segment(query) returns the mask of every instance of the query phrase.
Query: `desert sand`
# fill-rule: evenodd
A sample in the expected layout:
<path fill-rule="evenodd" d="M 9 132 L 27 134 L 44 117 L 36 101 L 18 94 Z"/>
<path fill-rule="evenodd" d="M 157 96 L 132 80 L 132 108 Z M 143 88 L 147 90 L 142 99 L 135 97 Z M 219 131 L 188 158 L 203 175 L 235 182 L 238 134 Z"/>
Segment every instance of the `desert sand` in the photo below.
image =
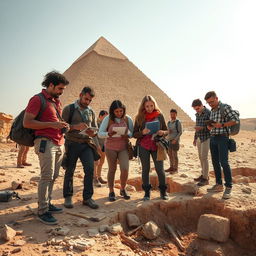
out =
<path fill-rule="evenodd" d="M 47 226 L 38 221 L 28 208 L 29 205 L 36 213 L 37 203 L 37 181 L 40 174 L 40 170 L 37 157 L 31 147 L 28 156 L 28 160 L 33 166 L 22 169 L 16 168 L 17 150 L 14 143 L 0 143 L 0 190 L 11 189 L 12 180 L 22 183 L 22 188 L 14 191 L 19 193 L 21 200 L 14 199 L 9 202 L 0 202 L 0 227 L 7 225 L 17 231 L 23 230 L 9 241 L 0 240 L 0 255 L 9 255 L 14 253 L 18 255 L 102 255 L 122 256 L 129 255 L 208 255 L 255 255 L 256 243 L 256 199 L 255 195 L 256 187 L 256 132 L 250 131 L 241 131 L 235 138 L 237 142 L 237 152 L 230 153 L 230 163 L 233 170 L 234 185 L 232 198 L 228 200 L 221 199 L 222 193 L 212 194 L 207 193 L 206 188 L 214 184 L 213 168 L 210 160 L 210 185 L 197 190 L 192 179 L 200 175 L 200 167 L 196 148 L 192 145 L 193 137 L 193 132 L 185 131 L 181 138 L 181 148 L 179 152 L 179 172 L 173 175 L 167 174 L 170 196 L 170 200 L 164 201 L 159 198 L 154 169 L 152 164 L 152 183 L 155 189 L 152 194 L 152 200 L 146 202 L 140 201 L 144 194 L 141 190 L 141 168 L 136 158 L 130 162 L 129 184 L 133 185 L 136 191 L 130 191 L 131 200 L 127 201 L 120 197 L 113 203 L 107 201 L 108 191 L 106 184 L 100 188 L 95 188 L 93 197 L 100 206 L 96 211 L 82 205 L 83 170 L 79 161 L 75 174 L 74 183 L 74 198 L 75 208 L 66 210 L 63 206 L 62 188 L 64 171 L 62 168 L 54 187 L 53 198 L 53 203 L 63 208 L 64 212 L 56 216 L 59 222 L 58 226 Z M 133 240 L 138 242 L 138 247 L 124 244 L 120 235 L 113 235 L 108 232 L 104 232 L 88 236 L 88 229 L 103 227 L 103 224 L 110 225 L 120 222 L 126 234 L 130 230 L 125 219 L 127 212 L 134 213 L 138 216 L 142 224 L 152 220 L 162 229 L 160 235 L 157 239 L 150 241 L 146 239 L 138 232 L 130 236 Z M 228 241 L 223 243 L 199 239 L 197 235 L 197 225 L 199 217 L 206 212 L 230 218 L 230 235 Z M 164 228 L 164 223 L 169 223 L 179 231 L 182 243 L 185 248 L 184 252 L 180 251 L 175 242 Z M 88 239 L 93 243 L 86 249 L 80 250 L 71 246 L 67 246 L 66 240 L 73 239 Z M 81 218 L 67 214 L 70 213 L 81 214 L 91 217 L 99 216 L 100 222 L 88 221 L 87 227 L 77 225 Z M 58 227 L 67 227 L 70 231 L 64 236 L 54 234 Z M 105 162 L 102 173 L 106 180 L 107 165 Z M 116 194 L 119 195 L 118 184 L 119 170 L 116 174 L 117 183 Z M 164 166 L 168 167 L 167 159 Z"/>

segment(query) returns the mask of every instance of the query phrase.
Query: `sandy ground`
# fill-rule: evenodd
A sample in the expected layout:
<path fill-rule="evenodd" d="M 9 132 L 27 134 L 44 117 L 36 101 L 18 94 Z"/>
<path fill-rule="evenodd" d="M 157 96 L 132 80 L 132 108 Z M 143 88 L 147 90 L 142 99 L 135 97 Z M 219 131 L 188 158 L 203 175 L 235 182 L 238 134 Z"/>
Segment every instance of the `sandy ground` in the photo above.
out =
<path fill-rule="evenodd" d="M 22 169 L 16 168 L 17 150 L 12 142 L 7 144 L 0 144 L 0 190 L 10 189 L 12 181 L 18 181 L 22 183 L 22 189 L 16 190 L 23 199 L 21 200 L 13 200 L 7 203 L 0 203 L 0 227 L 6 224 L 17 230 L 23 230 L 22 234 L 15 237 L 14 240 L 8 242 L 0 241 L 0 255 L 9 255 L 8 253 L 13 253 L 17 250 L 16 255 L 113 255 L 164 255 L 186 255 L 184 254 L 179 254 L 177 249 L 173 243 L 159 242 L 155 246 L 148 244 L 144 241 L 144 252 L 135 251 L 121 242 L 118 236 L 113 236 L 108 233 L 91 238 L 96 242 L 92 247 L 85 251 L 81 251 L 73 249 L 68 250 L 59 245 L 46 245 L 46 242 L 56 237 L 63 239 L 63 237 L 57 236 L 52 234 L 49 226 L 43 224 L 38 221 L 35 216 L 31 215 L 27 207 L 29 206 L 36 211 L 37 203 L 37 182 L 30 182 L 31 177 L 39 177 L 40 171 L 37 157 L 31 148 L 28 155 L 28 162 L 32 163 L 32 166 Z M 151 203 L 143 203 L 140 199 L 144 196 L 142 191 L 130 192 L 132 200 L 126 201 L 119 197 L 117 201 L 113 203 L 107 202 L 108 190 L 106 184 L 100 188 L 95 188 L 95 192 L 93 197 L 100 206 L 99 210 L 94 210 L 82 205 L 82 190 L 83 172 L 80 161 L 76 170 L 74 184 L 74 197 L 75 207 L 70 210 L 64 209 L 64 213 L 60 214 L 56 216 L 59 222 L 58 227 L 67 226 L 70 230 L 67 236 L 81 236 L 87 238 L 87 232 L 88 228 L 97 227 L 104 224 L 110 224 L 115 223 L 118 219 L 118 215 L 125 211 L 138 208 L 144 204 L 152 204 L 160 202 L 158 191 L 153 191 Z M 238 178 L 245 177 L 239 170 L 243 169 L 247 170 L 251 170 L 250 174 L 246 174 L 248 185 L 255 191 L 256 174 L 255 170 L 256 166 L 256 132 L 249 132 L 241 131 L 235 138 L 237 142 L 237 152 L 230 153 L 230 162 L 232 169 L 238 170 L 235 174 Z M 196 148 L 192 145 L 193 137 L 193 132 L 186 131 L 182 136 L 179 154 L 179 173 L 172 176 L 168 174 L 168 177 L 181 184 L 189 182 L 193 182 L 193 178 L 200 175 L 200 167 Z M 245 186 L 243 181 L 240 185 L 236 184 L 234 187 L 234 197 L 223 204 L 227 207 L 235 208 L 239 207 L 256 208 L 255 194 L 245 195 L 241 192 L 241 188 Z M 53 195 L 53 203 L 63 208 L 63 202 L 62 189 L 64 170 L 61 169 L 60 176 L 55 183 Z M 104 216 L 104 219 L 99 222 L 89 222 L 89 227 L 80 227 L 75 225 L 79 218 L 75 216 L 71 216 L 67 212 L 82 214 L 89 216 Z M 141 168 L 137 160 L 132 160 L 130 163 L 130 171 L 129 178 L 140 177 L 141 173 Z M 178 197 L 176 193 L 170 193 L 171 200 L 181 201 L 186 199 L 185 195 Z M 196 235 L 187 233 L 185 240 L 188 245 Z M 107 166 L 105 162 L 102 173 L 102 175 L 106 180 Z M 14 244 L 20 240 L 25 241 L 25 245 Z M 214 177 L 212 173 L 210 179 L 210 183 L 214 185 Z M 221 195 L 215 195 L 215 199 L 220 200 Z M 166 159 L 164 167 L 168 168 L 168 162 Z M 152 175 L 156 175 L 152 164 Z M 116 174 L 116 180 L 119 176 L 119 170 Z M 205 195 L 206 186 L 202 190 Z M 212 172 L 212 166 L 210 160 L 210 169 Z M 119 194 L 118 188 L 115 194 Z M 125 223 L 123 228 L 127 228 Z"/>

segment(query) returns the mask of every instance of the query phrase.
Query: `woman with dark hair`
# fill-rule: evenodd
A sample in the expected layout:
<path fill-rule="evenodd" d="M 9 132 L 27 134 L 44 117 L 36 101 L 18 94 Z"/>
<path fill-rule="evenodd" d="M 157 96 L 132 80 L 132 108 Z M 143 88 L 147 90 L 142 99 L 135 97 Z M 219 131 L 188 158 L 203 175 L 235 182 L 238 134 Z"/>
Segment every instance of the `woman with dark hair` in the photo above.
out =
<path fill-rule="evenodd" d="M 107 179 L 108 179 L 109 193 L 109 201 L 115 201 L 116 199 L 114 188 L 114 184 L 115 176 L 117 165 L 117 161 L 119 161 L 120 169 L 120 176 L 121 186 L 120 195 L 127 200 L 131 198 L 127 193 L 125 189 L 128 177 L 129 165 L 129 159 L 127 147 L 128 143 L 128 138 L 132 137 L 133 131 L 133 124 L 132 120 L 130 116 L 126 115 L 126 108 L 120 100 L 116 100 L 112 102 L 109 111 L 109 115 L 104 118 L 100 127 L 98 135 L 101 138 L 105 138 L 105 151 L 109 167 Z"/>
<path fill-rule="evenodd" d="M 167 188 L 166 183 L 166 179 L 164 170 L 163 165 L 163 160 L 158 160 L 158 146 L 154 140 L 153 136 L 157 135 L 162 136 L 167 135 L 168 132 L 164 117 L 159 108 L 155 100 L 151 95 L 148 95 L 143 98 L 138 111 L 138 114 L 136 115 L 134 129 L 134 136 L 137 140 L 137 144 L 139 148 L 139 156 L 141 161 L 142 167 L 142 187 L 145 192 L 143 200 L 145 201 L 150 199 L 150 194 L 151 186 L 149 177 L 150 165 L 150 155 L 152 157 L 158 177 L 160 193 L 162 199 L 167 200 L 168 196 L 166 192 Z M 158 128 L 154 132 L 149 129 L 149 123 L 153 123 L 157 124 Z"/>

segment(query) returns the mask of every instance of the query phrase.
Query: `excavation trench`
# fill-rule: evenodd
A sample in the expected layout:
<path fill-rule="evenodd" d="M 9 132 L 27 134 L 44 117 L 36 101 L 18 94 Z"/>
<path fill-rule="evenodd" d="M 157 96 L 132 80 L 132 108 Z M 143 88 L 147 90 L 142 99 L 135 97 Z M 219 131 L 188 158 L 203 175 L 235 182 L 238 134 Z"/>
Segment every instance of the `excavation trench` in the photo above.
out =
<path fill-rule="evenodd" d="M 153 221 L 158 225 L 161 230 L 161 235 L 154 242 L 150 242 L 143 238 L 139 232 L 132 237 L 139 242 L 142 249 L 149 251 L 155 250 L 158 246 L 164 248 L 166 255 L 178 255 L 201 256 L 205 255 L 209 256 L 226 255 L 230 255 L 234 256 L 239 255 L 255 255 L 256 245 L 256 211 L 255 204 L 248 204 L 242 208 L 239 204 L 243 204 L 243 198 L 239 203 L 234 204 L 230 204 L 229 202 L 205 193 L 195 197 L 196 192 L 195 185 L 191 183 L 180 182 L 179 178 L 174 181 L 172 177 L 167 177 L 168 191 L 172 193 L 169 201 L 157 200 L 142 203 L 135 208 L 119 212 L 112 221 L 121 223 L 126 233 L 130 230 L 127 224 L 126 213 L 133 213 L 139 218 L 142 224 Z M 197 236 L 197 227 L 198 221 L 201 215 L 207 213 L 225 217 L 230 220 L 230 236 L 228 241 L 224 243 L 219 243 L 212 241 L 201 240 Z M 182 237 L 182 243 L 186 248 L 182 255 L 176 247 L 170 246 L 170 243 L 175 244 L 165 228 L 166 223 L 171 225 Z M 255 177 L 256 169 L 242 168 L 238 168 L 234 170 L 235 176 L 240 175 L 238 178 Z M 138 192 L 141 190 L 141 178 L 129 179 L 129 184 L 134 186 Z M 154 189 L 158 188 L 157 177 L 151 176 L 151 183 Z M 170 254 L 167 253 L 169 250 Z"/>

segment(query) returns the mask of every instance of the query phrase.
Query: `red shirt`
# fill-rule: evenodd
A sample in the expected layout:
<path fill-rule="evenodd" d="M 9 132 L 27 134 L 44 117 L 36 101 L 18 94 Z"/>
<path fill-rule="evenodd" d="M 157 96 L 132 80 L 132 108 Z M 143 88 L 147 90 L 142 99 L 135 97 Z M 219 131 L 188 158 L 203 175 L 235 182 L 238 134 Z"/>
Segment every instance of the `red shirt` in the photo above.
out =
<path fill-rule="evenodd" d="M 56 107 L 60 115 L 61 115 L 62 111 L 61 104 L 60 100 L 56 98 L 52 98 L 46 91 L 47 90 L 43 89 L 42 92 L 46 99 L 46 107 L 41 116 L 39 121 L 44 122 L 58 122 L 60 121 L 56 112 L 56 110 L 53 105 L 55 103 Z M 59 145 L 63 145 L 64 143 L 64 137 L 60 129 L 47 128 L 43 129 L 35 130 L 35 136 L 39 136 L 46 137 L 52 140 L 55 144 Z M 34 115 L 37 116 L 40 110 L 41 105 L 41 101 L 39 97 L 40 96 L 34 95 L 30 100 L 26 108 L 26 112 Z"/>

